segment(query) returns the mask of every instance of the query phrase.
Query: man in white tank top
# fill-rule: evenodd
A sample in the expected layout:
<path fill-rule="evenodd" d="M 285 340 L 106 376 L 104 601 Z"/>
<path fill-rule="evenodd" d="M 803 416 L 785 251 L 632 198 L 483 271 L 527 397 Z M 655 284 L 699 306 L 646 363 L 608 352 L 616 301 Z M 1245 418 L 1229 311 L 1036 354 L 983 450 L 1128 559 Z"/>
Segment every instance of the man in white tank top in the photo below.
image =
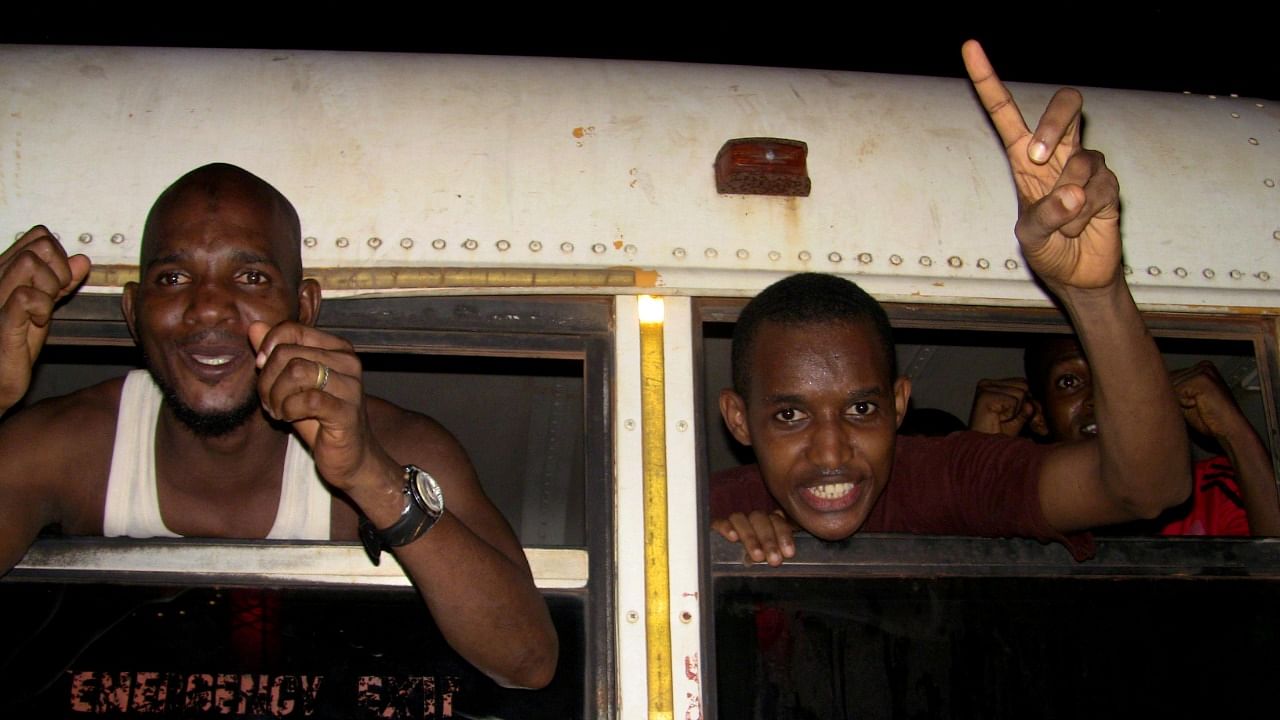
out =
<path fill-rule="evenodd" d="M 58 524 L 66 534 L 246 538 L 356 539 L 358 524 L 372 556 L 390 548 L 414 581 L 445 637 L 462 656 L 502 684 L 537 688 L 549 682 L 556 666 L 558 638 L 512 529 L 482 492 L 466 454 L 449 433 L 431 419 L 364 394 L 360 362 L 346 341 L 313 328 L 320 302 L 319 285 L 302 277 L 299 220 L 289 200 L 261 179 L 235 166 L 216 164 L 190 171 L 161 194 L 148 216 L 143 235 L 138 281 L 124 287 L 122 310 L 148 369 L 23 409 L 0 424 L 0 573 L 14 566 L 43 527 Z M 23 398 L 56 302 L 72 293 L 89 273 L 89 258 L 68 255 L 48 230 L 36 225 L 0 257 L 0 414 Z"/>

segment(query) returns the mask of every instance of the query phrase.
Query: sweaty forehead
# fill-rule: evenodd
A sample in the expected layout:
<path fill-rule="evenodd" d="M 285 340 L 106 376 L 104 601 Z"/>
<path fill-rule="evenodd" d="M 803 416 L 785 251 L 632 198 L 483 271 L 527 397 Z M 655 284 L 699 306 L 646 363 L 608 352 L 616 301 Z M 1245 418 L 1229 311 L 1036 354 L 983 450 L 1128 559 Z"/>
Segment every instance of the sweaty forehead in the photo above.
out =
<path fill-rule="evenodd" d="M 782 324 L 767 320 L 760 327 L 752 349 L 751 395 L 757 398 L 781 394 L 828 392 L 847 393 L 877 386 L 884 387 L 893 386 L 877 335 L 867 322 L 799 324 Z"/>
<path fill-rule="evenodd" d="M 289 205 L 275 194 L 231 178 L 218 181 L 191 182 L 172 187 L 158 200 L 148 217 L 141 250 L 141 260 L 144 267 L 157 258 L 183 252 L 215 230 L 225 235 L 232 235 L 255 244 L 279 266 L 292 274 L 301 272 L 297 220 Z"/>

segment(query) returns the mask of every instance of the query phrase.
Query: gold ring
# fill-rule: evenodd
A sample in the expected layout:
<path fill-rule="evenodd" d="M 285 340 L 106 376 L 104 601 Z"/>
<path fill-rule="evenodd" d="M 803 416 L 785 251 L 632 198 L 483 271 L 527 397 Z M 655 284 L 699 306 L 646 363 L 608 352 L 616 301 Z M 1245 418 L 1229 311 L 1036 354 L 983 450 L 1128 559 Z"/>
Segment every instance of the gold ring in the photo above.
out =
<path fill-rule="evenodd" d="M 322 363 L 318 363 L 318 369 L 315 384 L 315 390 L 323 391 L 326 387 L 330 377 L 330 368 L 326 365 Z"/>

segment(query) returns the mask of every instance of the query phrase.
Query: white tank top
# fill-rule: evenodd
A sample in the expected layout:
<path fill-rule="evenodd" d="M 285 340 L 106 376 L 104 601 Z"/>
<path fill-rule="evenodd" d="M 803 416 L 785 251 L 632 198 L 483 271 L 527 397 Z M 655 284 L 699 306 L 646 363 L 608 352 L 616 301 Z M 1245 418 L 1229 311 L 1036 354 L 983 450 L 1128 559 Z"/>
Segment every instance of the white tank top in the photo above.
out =
<path fill-rule="evenodd" d="M 110 537 L 179 537 L 166 527 L 161 516 L 156 483 L 154 442 L 157 420 L 163 396 L 147 370 L 134 370 L 126 378 L 122 390 L 104 512 L 103 535 Z M 290 434 L 283 471 L 282 491 L 276 518 L 267 538 L 325 540 L 330 538 L 330 515 L 332 496 L 317 475 L 309 450 L 294 436 Z"/>

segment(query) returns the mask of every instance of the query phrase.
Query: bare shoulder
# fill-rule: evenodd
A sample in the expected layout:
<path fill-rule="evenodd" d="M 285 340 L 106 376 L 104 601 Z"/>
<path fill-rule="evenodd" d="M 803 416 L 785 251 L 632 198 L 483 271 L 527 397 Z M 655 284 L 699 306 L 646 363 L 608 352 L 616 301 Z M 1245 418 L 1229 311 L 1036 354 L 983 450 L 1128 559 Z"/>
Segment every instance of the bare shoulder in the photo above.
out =
<path fill-rule="evenodd" d="M 123 378 L 114 378 L 66 395 L 45 399 L 19 411 L 0 425 L 0 443 L 7 447 L 24 447 L 32 451 L 48 451 L 83 456 L 84 452 L 105 446 L 108 459 L 119 407 Z"/>
<path fill-rule="evenodd" d="M 38 503 L 45 506 L 43 515 L 52 515 L 69 533 L 93 533 L 95 522 L 100 527 L 100 509 L 109 470 L 123 378 L 115 378 L 64 396 L 46 399 L 21 410 L 0 424 L 0 488 L 8 498 L 22 497 L 27 505 Z"/>

